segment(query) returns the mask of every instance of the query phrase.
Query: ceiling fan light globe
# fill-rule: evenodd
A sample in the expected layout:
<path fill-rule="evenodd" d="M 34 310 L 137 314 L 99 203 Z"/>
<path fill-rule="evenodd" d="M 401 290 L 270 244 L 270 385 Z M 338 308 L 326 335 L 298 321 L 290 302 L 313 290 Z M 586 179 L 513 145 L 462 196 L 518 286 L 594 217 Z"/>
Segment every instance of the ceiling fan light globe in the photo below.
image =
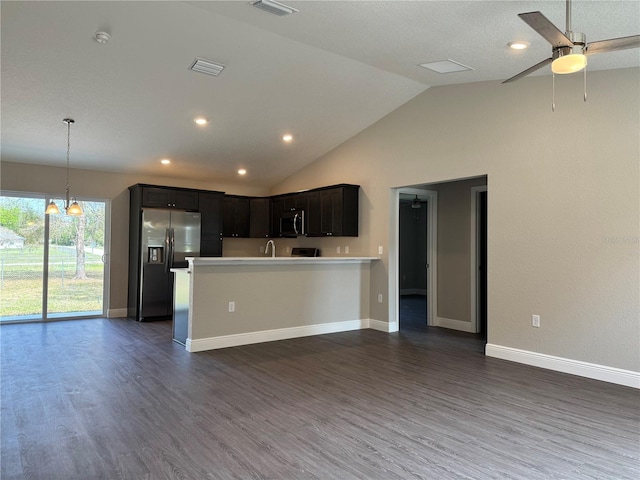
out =
<path fill-rule="evenodd" d="M 568 55 L 564 55 L 557 58 L 552 62 L 552 72 L 556 74 L 571 74 L 583 70 L 587 65 L 587 57 L 583 54 L 570 54 Z"/>

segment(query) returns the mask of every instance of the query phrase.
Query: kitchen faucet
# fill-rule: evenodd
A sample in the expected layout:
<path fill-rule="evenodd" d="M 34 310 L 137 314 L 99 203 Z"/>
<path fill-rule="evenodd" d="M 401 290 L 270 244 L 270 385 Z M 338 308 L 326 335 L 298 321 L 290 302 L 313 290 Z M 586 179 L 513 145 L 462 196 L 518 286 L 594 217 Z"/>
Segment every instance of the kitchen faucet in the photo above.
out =
<path fill-rule="evenodd" d="M 266 245 L 265 248 L 265 255 L 268 255 L 269 244 L 272 248 L 272 258 L 275 258 L 276 256 L 276 248 L 275 244 L 273 240 L 269 240 Z"/>

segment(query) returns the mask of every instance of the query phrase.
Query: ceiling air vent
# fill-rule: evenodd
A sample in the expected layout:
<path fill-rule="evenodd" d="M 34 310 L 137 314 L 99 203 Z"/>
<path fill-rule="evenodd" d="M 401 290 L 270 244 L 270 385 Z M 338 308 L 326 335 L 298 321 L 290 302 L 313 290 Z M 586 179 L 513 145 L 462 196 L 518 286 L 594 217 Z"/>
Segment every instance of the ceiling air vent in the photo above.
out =
<path fill-rule="evenodd" d="M 196 58 L 190 68 L 191 70 L 202 73 L 214 76 L 218 76 L 222 71 L 225 67 L 225 65 L 218 64 L 208 60 L 196 57 Z"/>
<path fill-rule="evenodd" d="M 267 12 L 275 15 L 282 16 L 288 15 L 300 11 L 296 9 L 273 0 L 259 0 L 251 3 L 253 6 Z"/>

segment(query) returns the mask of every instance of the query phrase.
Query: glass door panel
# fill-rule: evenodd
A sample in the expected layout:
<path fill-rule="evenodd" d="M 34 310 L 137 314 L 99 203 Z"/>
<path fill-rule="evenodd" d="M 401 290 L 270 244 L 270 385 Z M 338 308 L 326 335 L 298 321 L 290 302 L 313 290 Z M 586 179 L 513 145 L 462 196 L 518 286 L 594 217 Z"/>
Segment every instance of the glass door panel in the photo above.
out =
<path fill-rule="evenodd" d="M 94 316 L 103 314 L 104 274 L 104 261 L 105 202 L 79 201 L 85 214 L 77 217 L 66 215 L 50 215 L 47 296 L 47 318 L 82 316 Z"/>
<path fill-rule="evenodd" d="M 0 321 L 32 320 L 41 318 L 43 307 L 43 291 L 45 230 L 44 219 L 45 200 L 41 198 L 16 197 L 1 195 L 0 200 Z"/>

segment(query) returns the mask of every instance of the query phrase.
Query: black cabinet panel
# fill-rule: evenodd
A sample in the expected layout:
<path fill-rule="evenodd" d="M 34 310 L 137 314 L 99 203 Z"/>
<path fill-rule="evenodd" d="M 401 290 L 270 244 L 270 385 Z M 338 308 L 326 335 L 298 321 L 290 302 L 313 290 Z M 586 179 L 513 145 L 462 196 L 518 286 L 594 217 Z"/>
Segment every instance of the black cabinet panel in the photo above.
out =
<path fill-rule="evenodd" d="M 307 207 L 305 215 L 306 228 L 307 236 L 314 237 L 322 235 L 321 220 L 321 194 L 317 191 L 307 192 Z"/>
<path fill-rule="evenodd" d="M 235 196 L 225 195 L 223 203 L 223 237 L 230 237 L 248 238 L 250 231 L 250 201 L 249 197 Z"/>
<path fill-rule="evenodd" d="M 269 198 L 250 198 L 250 212 L 249 216 L 250 220 L 250 237 L 255 238 L 266 238 L 270 236 L 271 217 L 270 212 L 271 203 Z"/>
<path fill-rule="evenodd" d="M 345 185 L 343 186 L 329 187 L 315 191 L 307 192 L 307 236 L 358 236 L 358 186 Z"/>
<path fill-rule="evenodd" d="M 222 206 L 224 194 L 216 192 L 199 192 L 199 202 L 201 217 L 201 250 L 200 255 L 204 257 L 209 257 L 222 256 Z"/>
<path fill-rule="evenodd" d="M 270 231 L 272 237 L 280 237 L 280 218 L 283 211 L 283 198 L 279 196 L 277 197 L 271 197 L 271 233 Z"/>
<path fill-rule="evenodd" d="M 198 192 L 196 191 L 158 187 L 142 187 L 142 207 L 161 208 L 173 208 L 187 210 L 197 211 L 199 206 L 198 203 Z"/>

